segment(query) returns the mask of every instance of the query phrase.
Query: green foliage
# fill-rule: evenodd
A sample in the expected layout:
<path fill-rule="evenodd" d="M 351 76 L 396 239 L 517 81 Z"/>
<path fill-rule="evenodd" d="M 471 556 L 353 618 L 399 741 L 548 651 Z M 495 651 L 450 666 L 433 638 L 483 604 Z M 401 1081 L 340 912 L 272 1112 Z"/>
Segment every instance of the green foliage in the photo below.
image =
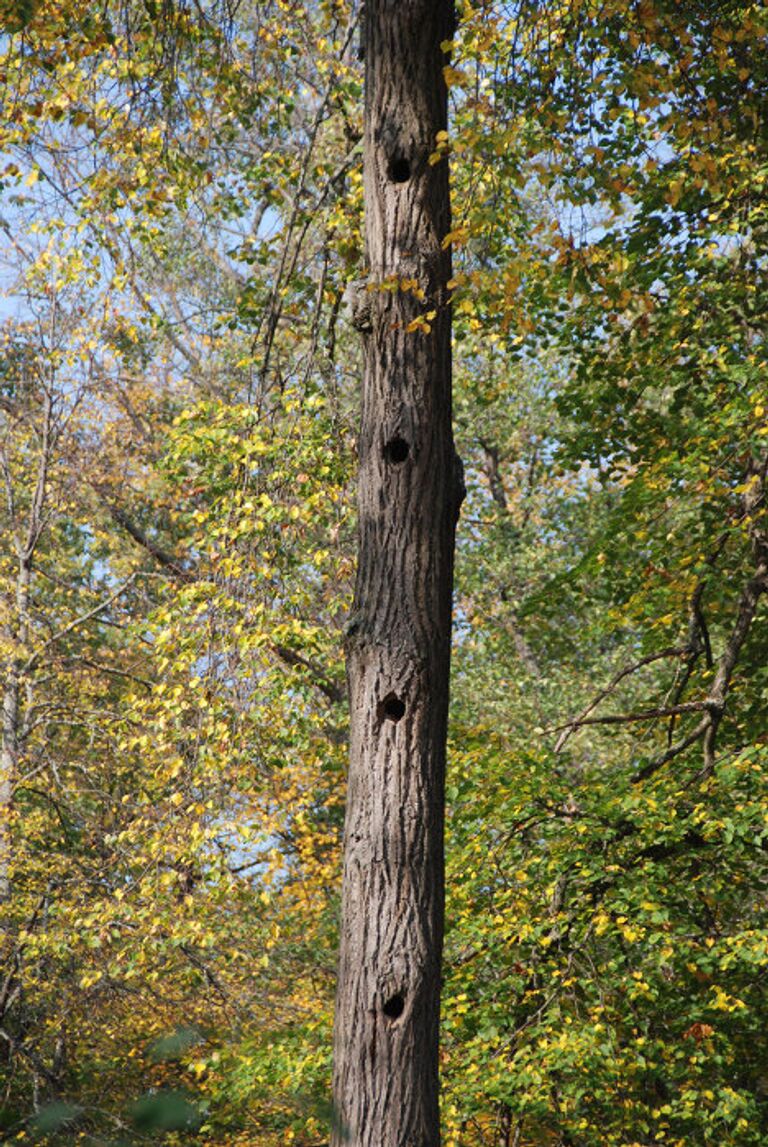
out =
<path fill-rule="evenodd" d="M 3 1132 L 12 1141 L 143 1141 L 313 1145 L 326 1134 L 345 749 L 343 634 L 353 569 L 352 464 L 359 352 L 342 300 L 346 284 L 362 275 L 361 78 L 354 5 L 279 1 L 238 7 L 119 4 L 86 14 L 69 2 L 10 6 L 2 48 L 3 341 L 0 350 L 0 447 L 5 495 L 0 520 L 0 650 L 4 703 L 18 685 L 1 825 L 14 845 L 2 938 Z M 766 1141 L 768 1050 L 761 1020 L 768 941 L 766 913 L 765 576 L 766 384 L 766 17 L 762 4 L 674 4 L 651 0 L 521 3 L 462 3 L 447 76 L 452 126 L 427 160 L 452 163 L 456 425 L 469 485 L 459 538 L 448 826 L 449 885 L 444 1008 L 444 1119 L 446 1147 L 653 1144 L 749 1147 Z"/>
<path fill-rule="evenodd" d="M 190 1131 L 200 1122 L 199 1112 L 182 1093 L 170 1091 L 144 1095 L 134 1104 L 131 1113 L 134 1124 L 141 1131 Z"/>

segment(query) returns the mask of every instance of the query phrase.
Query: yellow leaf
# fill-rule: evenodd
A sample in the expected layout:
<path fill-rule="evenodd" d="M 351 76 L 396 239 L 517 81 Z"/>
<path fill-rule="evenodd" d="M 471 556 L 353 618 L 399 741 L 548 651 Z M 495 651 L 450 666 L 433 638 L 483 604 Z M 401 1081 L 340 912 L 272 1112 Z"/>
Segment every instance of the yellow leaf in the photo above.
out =
<path fill-rule="evenodd" d="M 447 87 L 456 86 L 462 84 L 466 78 L 463 72 L 450 66 L 443 67 L 443 74 Z"/>
<path fill-rule="evenodd" d="M 466 240 L 468 233 L 468 229 L 465 227 L 459 227 L 447 233 L 443 240 L 441 245 L 444 250 L 453 244 L 458 244 Z"/>

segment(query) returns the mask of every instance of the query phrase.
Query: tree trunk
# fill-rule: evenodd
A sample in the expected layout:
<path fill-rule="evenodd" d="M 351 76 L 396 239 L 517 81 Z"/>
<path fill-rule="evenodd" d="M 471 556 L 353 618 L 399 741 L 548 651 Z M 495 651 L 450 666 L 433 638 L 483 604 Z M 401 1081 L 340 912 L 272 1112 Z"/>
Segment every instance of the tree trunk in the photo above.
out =
<path fill-rule="evenodd" d="M 366 68 L 364 171 L 368 281 L 358 326 L 365 331 L 362 421 L 359 443 L 359 549 L 354 611 L 348 627 L 347 662 L 351 705 L 350 764 L 346 822 L 341 941 L 334 1049 L 334 1098 L 338 1122 L 332 1143 L 349 1147 L 437 1147 L 439 1139 L 438 1090 L 438 1037 L 444 889 L 443 836 L 445 747 L 448 701 L 454 532 L 464 487 L 452 440 L 450 318 L 447 294 L 451 256 L 442 243 L 451 229 L 447 162 L 428 163 L 447 118 L 443 44 L 453 33 L 453 4 L 442 0 L 366 0 L 363 38 Z"/>
<path fill-rule="evenodd" d="M 46 469 L 42 478 L 38 477 L 38 490 L 42 487 L 42 493 L 33 500 L 27 544 L 18 554 L 15 612 L 12 622 L 4 627 L 2 639 L 7 648 L 7 655 L 2 667 L 2 726 L 0 730 L 0 906 L 11 897 L 10 869 L 13 856 L 12 833 L 13 802 L 19 751 L 21 715 L 20 709 L 21 681 L 29 636 L 29 606 L 32 578 L 32 563 L 37 529 L 38 503 L 42 507 Z M 0 932 L 3 928 L 3 916 L 0 911 Z"/>
<path fill-rule="evenodd" d="M 2 700 L 2 730 L 0 736 L 0 906 L 10 898 L 10 869 L 12 857 L 11 830 L 12 807 L 18 754 L 19 697 L 19 684 L 16 660 L 6 666 Z M 0 931 L 4 927 L 0 918 Z"/>
<path fill-rule="evenodd" d="M 2 904 L 10 899 L 10 868 L 12 856 L 11 831 L 12 804 L 18 749 L 19 688 L 13 665 L 6 668 L 6 679 L 3 686 L 2 709 L 2 730 L 0 736 L 0 933 L 4 928 Z"/>

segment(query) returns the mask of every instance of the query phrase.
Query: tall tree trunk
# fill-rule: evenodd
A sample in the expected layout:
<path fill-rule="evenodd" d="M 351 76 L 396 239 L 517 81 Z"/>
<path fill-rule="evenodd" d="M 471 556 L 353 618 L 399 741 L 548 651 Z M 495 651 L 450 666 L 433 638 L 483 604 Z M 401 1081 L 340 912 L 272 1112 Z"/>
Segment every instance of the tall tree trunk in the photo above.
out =
<path fill-rule="evenodd" d="M 0 732 L 0 905 L 9 899 L 11 891 L 10 874 L 12 855 L 11 827 L 13 795 L 16 777 L 19 743 L 20 706 L 19 702 L 21 665 L 19 657 L 13 651 L 4 666 L 4 678 L 2 690 L 2 726 Z M 29 590 L 29 571 L 22 565 L 19 577 L 18 596 L 24 595 L 25 608 Z M 0 930 L 4 926 L 0 918 Z"/>
<path fill-rule="evenodd" d="M 2 905 L 11 898 L 11 868 L 13 857 L 12 823 L 14 794 L 19 754 L 22 740 L 21 693 L 25 663 L 29 655 L 30 623 L 29 615 L 34 557 L 43 527 L 50 462 L 53 445 L 53 404 L 50 394 L 46 393 L 43 402 L 43 418 L 39 436 L 40 445 L 35 482 L 24 529 L 11 511 L 9 518 L 9 532 L 13 539 L 18 564 L 16 577 L 15 606 L 0 635 L 0 646 L 6 655 L 0 663 L 0 686 L 2 710 L 0 729 L 0 940 L 5 929 L 6 914 Z M 6 483 L 10 483 L 12 468 L 7 456 L 1 457 Z M 12 486 L 7 486 L 6 495 L 12 510 L 15 502 Z"/>
<path fill-rule="evenodd" d="M 453 4 L 444 0 L 366 0 L 363 37 L 366 69 L 364 172 L 368 280 L 358 324 L 365 332 L 362 422 L 359 443 L 359 551 L 354 611 L 348 629 L 347 659 L 351 709 L 351 749 L 346 823 L 341 942 L 334 1050 L 334 1096 L 339 1123 L 332 1142 L 349 1147 L 437 1147 L 438 1141 L 438 1038 L 444 890 L 443 836 L 445 747 L 448 701 L 454 532 L 464 487 L 452 440 L 450 318 L 447 294 L 451 258 L 443 242 L 451 227 L 447 162 L 428 163 L 447 118 L 443 44 L 453 33 Z"/>
<path fill-rule="evenodd" d="M 2 668 L 2 725 L 0 729 L 0 905 L 11 898 L 10 868 L 13 856 L 12 832 L 13 801 L 20 743 L 21 707 L 21 681 L 25 659 L 28 654 L 29 626 L 29 606 L 32 578 L 32 563 L 39 527 L 39 519 L 42 509 L 47 468 L 47 457 L 39 475 L 31 512 L 27 541 L 23 547 L 18 547 L 15 612 L 11 623 L 5 626 L 2 638 L 7 648 L 7 655 Z M 47 421 L 43 439 L 47 449 Z M 0 910 L 0 931 L 3 927 L 3 916 Z"/>
<path fill-rule="evenodd" d="M 10 868 L 12 856 L 11 833 L 12 804 L 18 752 L 19 684 L 15 664 L 8 664 L 5 668 L 5 677 L 2 696 L 2 728 L 0 734 L 0 933 L 4 928 L 2 906 L 10 897 Z"/>

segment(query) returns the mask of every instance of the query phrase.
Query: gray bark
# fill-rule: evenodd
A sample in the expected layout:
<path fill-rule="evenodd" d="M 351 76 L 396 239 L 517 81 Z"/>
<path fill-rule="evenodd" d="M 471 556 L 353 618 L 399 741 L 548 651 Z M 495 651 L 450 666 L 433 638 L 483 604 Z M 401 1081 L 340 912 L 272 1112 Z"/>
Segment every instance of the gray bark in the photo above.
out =
<path fill-rule="evenodd" d="M 6 647 L 6 657 L 0 668 L 2 676 L 2 726 L 0 730 L 0 903 L 9 899 L 11 894 L 12 830 L 13 800 L 20 744 L 20 717 L 21 685 L 29 635 L 29 608 L 33 560 L 42 528 L 50 459 L 52 424 L 52 405 L 50 397 L 46 394 L 36 479 L 24 537 L 15 534 L 12 512 L 8 523 L 14 536 L 17 563 L 15 612 L 0 639 Z M 10 481 L 10 469 L 5 458 L 3 468 L 11 510 L 13 505 Z"/>
<path fill-rule="evenodd" d="M 15 664 L 6 666 L 2 700 L 2 729 L 0 735 L 0 905 L 10 897 L 11 831 L 12 803 L 18 756 L 19 696 L 19 682 Z M 0 919 L 0 931 L 4 926 Z"/>
<path fill-rule="evenodd" d="M 363 324 L 364 370 L 359 458 L 359 550 L 354 612 L 347 629 L 351 748 L 346 820 L 341 939 L 334 1048 L 334 1100 L 339 1123 L 331 1141 L 351 1147 L 437 1147 L 439 1140 L 438 1091 L 438 1038 L 444 890 L 443 823 L 454 533 L 464 485 L 452 441 L 450 319 L 447 292 L 451 257 L 442 244 L 451 227 L 447 163 L 428 164 L 437 132 L 446 129 L 447 99 L 442 70 L 447 61 L 440 44 L 453 34 L 453 4 L 442 0 L 367 0 L 363 35 L 366 70 L 364 177 L 368 297 Z M 421 315 L 427 327 L 407 330 Z"/>

